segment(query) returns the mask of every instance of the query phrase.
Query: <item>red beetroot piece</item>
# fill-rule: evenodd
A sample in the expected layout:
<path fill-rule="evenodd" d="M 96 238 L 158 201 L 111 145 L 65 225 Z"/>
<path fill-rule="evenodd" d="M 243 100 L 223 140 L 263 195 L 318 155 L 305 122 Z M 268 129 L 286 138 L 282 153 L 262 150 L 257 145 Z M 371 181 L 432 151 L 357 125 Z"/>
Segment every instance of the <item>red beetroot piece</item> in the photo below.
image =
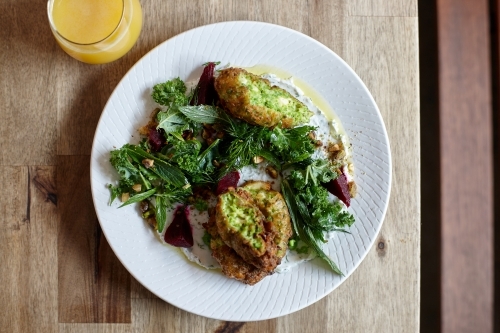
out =
<path fill-rule="evenodd" d="M 169 244 L 173 246 L 180 247 L 193 247 L 193 242 L 192 229 L 189 220 L 189 209 L 185 206 L 178 206 L 174 213 L 174 218 L 172 222 L 167 229 L 165 233 L 164 240 Z"/>
<path fill-rule="evenodd" d="M 196 88 L 197 93 L 190 102 L 191 105 L 210 105 L 215 104 L 217 96 L 214 85 L 215 78 L 214 77 L 215 63 L 209 62 L 204 68 L 203 72 Z"/>
<path fill-rule="evenodd" d="M 164 136 L 155 128 L 150 128 L 149 131 L 148 136 L 148 140 L 150 144 L 152 150 L 156 152 L 161 150 L 162 146 L 164 145 L 166 141 Z"/>
<path fill-rule="evenodd" d="M 331 182 L 321 184 L 331 193 L 341 200 L 348 208 L 350 205 L 350 196 L 347 179 L 345 175 L 342 173 L 334 180 L 329 181 Z"/>
<path fill-rule="evenodd" d="M 238 171 L 232 171 L 220 179 L 217 186 L 216 194 L 218 195 L 226 191 L 229 187 L 233 187 L 236 188 L 239 180 L 240 179 L 240 175 Z"/>

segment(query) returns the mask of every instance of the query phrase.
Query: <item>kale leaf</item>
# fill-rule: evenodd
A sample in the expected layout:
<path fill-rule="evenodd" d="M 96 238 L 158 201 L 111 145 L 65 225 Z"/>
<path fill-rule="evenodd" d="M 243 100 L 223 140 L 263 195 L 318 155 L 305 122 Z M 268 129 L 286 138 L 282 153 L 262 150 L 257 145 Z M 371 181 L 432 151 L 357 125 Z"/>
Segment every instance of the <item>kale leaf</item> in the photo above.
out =
<path fill-rule="evenodd" d="M 153 89 L 152 97 L 156 103 L 166 106 L 177 105 L 187 105 L 191 97 L 186 96 L 186 87 L 184 82 L 179 78 L 175 78 L 164 83 L 156 84 Z"/>

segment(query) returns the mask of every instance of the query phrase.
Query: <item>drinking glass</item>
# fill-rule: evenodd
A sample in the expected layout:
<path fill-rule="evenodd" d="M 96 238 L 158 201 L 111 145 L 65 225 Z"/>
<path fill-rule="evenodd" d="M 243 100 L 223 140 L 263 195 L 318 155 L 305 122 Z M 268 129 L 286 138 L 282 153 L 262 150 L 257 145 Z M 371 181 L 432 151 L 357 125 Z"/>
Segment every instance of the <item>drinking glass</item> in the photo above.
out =
<path fill-rule="evenodd" d="M 142 26 L 142 11 L 139 0 L 48 0 L 47 11 L 51 29 L 58 43 L 67 54 L 80 61 L 92 64 L 101 64 L 113 61 L 121 57 L 129 51 L 138 39 Z"/>

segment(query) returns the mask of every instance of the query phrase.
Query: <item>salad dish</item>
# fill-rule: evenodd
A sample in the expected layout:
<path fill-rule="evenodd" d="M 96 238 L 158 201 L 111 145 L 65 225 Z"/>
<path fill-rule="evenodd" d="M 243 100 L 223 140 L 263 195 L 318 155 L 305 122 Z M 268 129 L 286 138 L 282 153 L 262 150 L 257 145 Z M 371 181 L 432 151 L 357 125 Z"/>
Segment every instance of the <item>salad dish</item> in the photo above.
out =
<path fill-rule="evenodd" d="M 324 297 L 352 274 L 371 248 L 379 231 L 387 208 L 391 178 L 391 160 L 387 134 L 378 109 L 368 90 L 350 67 L 329 49 L 309 37 L 283 27 L 257 22 L 224 22 L 191 30 L 166 41 L 147 54 L 126 74 L 109 99 L 97 127 L 91 154 L 91 187 L 96 212 L 104 234 L 115 254 L 135 279 L 160 298 L 186 311 L 216 319 L 234 321 L 264 320 L 294 312 Z"/>
<path fill-rule="evenodd" d="M 332 126 L 322 128 L 310 125 L 315 117 L 317 123 L 332 123 L 318 107 L 311 110 L 305 105 L 313 102 L 294 85 L 291 77 L 286 84 L 271 73 L 260 77 L 241 68 L 230 67 L 216 70 L 216 62 L 207 62 L 196 85 L 187 84 L 178 77 L 152 86 L 152 98 L 158 105 L 148 123 L 139 130 L 143 137 L 137 145 L 127 144 L 110 152 L 110 162 L 121 177 L 116 185 L 109 184 L 111 201 L 121 197 L 122 207 L 139 203 L 143 219 L 153 227 L 161 241 L 176 247 L 191 249 L 187 257 L 204 267 L 209 268 L 191 248 L 196 244 L 200 250 L 206 250 L 216 261 L 225 275 L 252 285 L 274 272 L 289 251 L 306 255 L 310 260 L 317 255 L 329 264 L 335 274 L 343 274 L 334 262 L 321 249 L 333 232 L 345 232 L 354 223 L 354 217 L 346 210 L 356 191 L 347 139 Z M 206 229 L 202 237 L 193 237 L 193 229 L 201 225 Z M 254 170 L 245 178 L 254 177 L 239 186 L 240 174 L 247 175 L 250 168 Z M 201 221 L 190 221 L 193 210 L 198 211 Z M 267 174 L 273 182 L 262 181 L 262 176 Z M 272 189 L 273 183 L 279 190 Z"/>

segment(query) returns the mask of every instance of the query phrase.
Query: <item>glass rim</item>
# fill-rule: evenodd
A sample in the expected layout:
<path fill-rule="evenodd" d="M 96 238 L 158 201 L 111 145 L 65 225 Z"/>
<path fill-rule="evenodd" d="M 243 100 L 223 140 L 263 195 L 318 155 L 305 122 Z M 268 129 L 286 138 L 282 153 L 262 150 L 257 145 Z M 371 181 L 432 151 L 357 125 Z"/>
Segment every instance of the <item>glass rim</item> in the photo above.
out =
<path fill-rule="evenodd" d="M 53 4 L 55 0 L 48 0 L 47 5 L 47 13 L 50 25 L 52 30 L 60 37 L 71 44 L 83 46 L 90 46 L 98 44 L 104 41 L 114 34 L 118 29 L 122 22 L 124 18 L 125 6 L 125 0 L 121 0 L 122 6 L 122 12 L 119 20 L 116 26 L 109 35 L 95 42 L 87 43 L 79 43 L 71 40 L 67 38 L 60 33 L 56 27 L 56 26 L 53 21 L 51 8 L 51 4 Z"/>

